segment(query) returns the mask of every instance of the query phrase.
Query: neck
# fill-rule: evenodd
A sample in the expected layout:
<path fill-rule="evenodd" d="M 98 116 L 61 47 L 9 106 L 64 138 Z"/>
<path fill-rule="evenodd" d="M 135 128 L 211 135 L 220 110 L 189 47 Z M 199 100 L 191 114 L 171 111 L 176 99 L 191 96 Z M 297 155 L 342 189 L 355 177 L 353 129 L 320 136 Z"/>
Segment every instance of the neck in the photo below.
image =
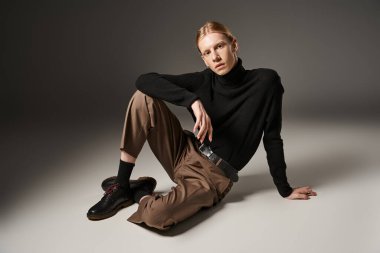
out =
<path fill-rule="evenodd" d="M 237 60 L 234 65 L 233 67 L 227 74 L 223 75 L 216 75 L 219 82 L 220 80 L 221 84 L 228 86 L 234 86 L 239 85 L 239 84 L 244 76 L 245 72 L 245 70 L 243 66 L 242 65 L 242 60 L 239 58 L 237 58 Z"/>

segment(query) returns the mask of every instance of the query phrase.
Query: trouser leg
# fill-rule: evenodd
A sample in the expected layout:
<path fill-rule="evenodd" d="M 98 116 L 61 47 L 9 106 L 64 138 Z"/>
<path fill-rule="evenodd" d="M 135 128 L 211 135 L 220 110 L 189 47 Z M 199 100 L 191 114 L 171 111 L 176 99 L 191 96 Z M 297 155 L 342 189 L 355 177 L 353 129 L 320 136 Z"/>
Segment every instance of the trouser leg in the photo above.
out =
<path fill-rule="evenodd" d="M 174 176 L 174 169 L 186 144 L 186 137 L 180 124 L 177 118 L 169 109 L 163 101 L 150 97 L 137 90 L 131 99 L 127 109 L 121 141 L 120 149 L 135 157 L 138 156 L 146 140 L 147 140 L 153 152 L 172 180 Z"/>
<path fill-rule="evenodd" d="M 190 139 L 184 132 L 178 120 L 163 101 L 148 96 L 137 90 L 129 104 L 126 115 L 120 149 L 135 157 L 138 156 L 146 140 L 147 140 L 153 152 L 164 168 L 172 180 L 176 182 L 177 186 L 172 188 L 170 192 L 163 196 L 159 195 L 145 198 L 141 201 L 137 212 L 132 215 L 128 220 L 137 223 L 145 222 L 149 226 L 161 229 L 166 229 L 194 214 L 202 208 L 211 206 L 220 200 L 231 187 L 232 183 L 217 167 L 199 154 L 195 149 Z"/>
<path fill-rule="evenodd" d="M 177 185 L 170 190 L 166 195 L 156 195 L 142 199 L 136 212 L 127 220 L 136 223 L 144 223 L 149 226 L 162 230 L 165 230 L 186 219 L 205 207 L 210 207 L 220 201 L 232 187 L 232 182 L 224 176 L 220 169 L 197 152 L 189 137 L 188 142 L 175 171 L 174 178 Z"/>
<path fill-rule="evenodd" d="M 137 212 L 131 216 L 128 220 L 134 223 L 141 223 L 143 222 L 147 225 L 161 230 L 165 230 L 170 228 L 174 225 L 186 219 L 199 211 L 202 207 L 210 207 L 214 204 L 215 194 L 209 187 L 204 187 L 199 179 L 178 179 L 177 184 L 172 190 L 165 195 L 157 195 L 145 198 L 141 201 Z"/>

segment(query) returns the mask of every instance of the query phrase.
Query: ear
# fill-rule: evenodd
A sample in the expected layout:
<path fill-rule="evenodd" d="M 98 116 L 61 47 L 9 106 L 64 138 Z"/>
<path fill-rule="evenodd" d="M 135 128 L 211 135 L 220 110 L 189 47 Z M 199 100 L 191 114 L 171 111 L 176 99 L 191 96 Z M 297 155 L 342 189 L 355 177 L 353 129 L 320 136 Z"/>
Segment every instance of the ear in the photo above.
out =
<path fill-rule="evenodd" d="M 239 47 L 238 44 L 237 40 L 235 37 L 232 42 L 232 50 L 236 53 L 237 52 Z"/>

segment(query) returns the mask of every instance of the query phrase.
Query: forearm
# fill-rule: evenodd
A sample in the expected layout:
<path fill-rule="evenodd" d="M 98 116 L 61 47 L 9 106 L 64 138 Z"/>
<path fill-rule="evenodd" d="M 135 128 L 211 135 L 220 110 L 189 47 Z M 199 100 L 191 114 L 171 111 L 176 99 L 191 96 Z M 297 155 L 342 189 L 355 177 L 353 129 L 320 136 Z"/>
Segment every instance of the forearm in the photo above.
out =
<path fill-rule="evenodd" d="M 270 171 L 273 181 L 282 197 L 286 197 L 292 192 L 292 188 L 288 182 L 286 171 L 287 166 L 285 162 L 284 154 L 283 145 L 282 139 L 270 142 L 265 144 L 267 155 L 267 159 Z"/>
<path fill-rule="evenodd" d="M 187 74 L 181 75 L 163 75 L 156 73 L 148 73 L 140 76 L 136 81 L 136 88 L 142 92 L 152 97 L 158 98 L 171 103 L 181 106 L 190 107 L 192 103 L 198 99 L 197 95 L 191 91 L 198 80 L 196 75 Z"/>

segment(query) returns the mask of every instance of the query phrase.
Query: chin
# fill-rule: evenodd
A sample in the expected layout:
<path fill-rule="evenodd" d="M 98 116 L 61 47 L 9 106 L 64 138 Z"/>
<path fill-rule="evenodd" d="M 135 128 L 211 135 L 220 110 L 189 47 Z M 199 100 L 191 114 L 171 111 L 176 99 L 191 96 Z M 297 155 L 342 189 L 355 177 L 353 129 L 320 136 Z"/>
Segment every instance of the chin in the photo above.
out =
<path fill-rule="evenodd" d="M 214 71 L 216 74 L 220 75 L 224 75 L 228 73 L 228 71 L 224 69 L 219 71 L 218 70 Z"/>
<path fill-rule="evenodd" d="M 213 72 L 218 75 L 224 75 L 228 73 L 231 69 L 225 68 L 219 70 L 217 69 L 212 69 Z"/>

